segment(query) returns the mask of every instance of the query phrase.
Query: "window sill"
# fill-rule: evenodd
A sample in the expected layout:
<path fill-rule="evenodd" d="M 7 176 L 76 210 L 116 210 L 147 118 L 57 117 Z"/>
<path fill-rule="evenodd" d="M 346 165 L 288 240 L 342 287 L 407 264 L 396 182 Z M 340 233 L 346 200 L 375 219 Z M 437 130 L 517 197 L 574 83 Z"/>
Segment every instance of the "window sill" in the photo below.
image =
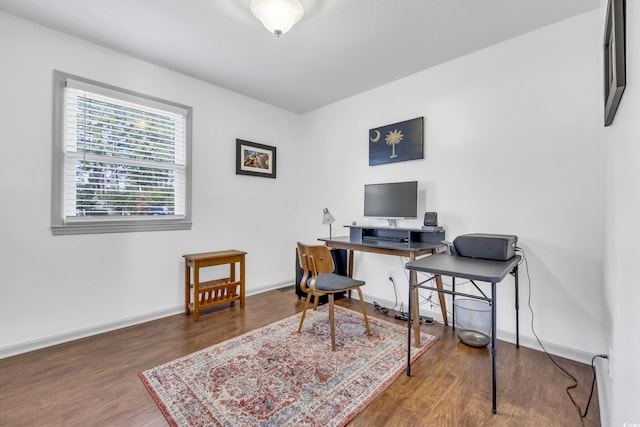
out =
<path fill-rule="evenodd" d="M 102 234 L 107 233 L 123 233 L 134 232 L 157 231 L 191 230 L 192 222 L 187 222 L 183 220 L 156 220 L 147 222 L 139 221 L 135 221 L 127 223 L 121 221 L 106 223 L 80 223 L 52 226 L 51 229 L 53 235 Z"/>

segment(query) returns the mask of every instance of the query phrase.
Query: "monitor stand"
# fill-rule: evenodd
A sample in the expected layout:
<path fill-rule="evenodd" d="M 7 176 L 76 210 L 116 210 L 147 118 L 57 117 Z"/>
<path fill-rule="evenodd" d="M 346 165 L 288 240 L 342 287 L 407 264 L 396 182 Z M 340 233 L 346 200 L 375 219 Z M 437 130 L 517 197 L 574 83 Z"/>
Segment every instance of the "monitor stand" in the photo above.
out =
<path fill-rule="evenodd" d="M 393 227 L 393 228 L 397 227 L 397 224 L 396 219 L 388 219 L 388 223 L 389 227 Z"/>

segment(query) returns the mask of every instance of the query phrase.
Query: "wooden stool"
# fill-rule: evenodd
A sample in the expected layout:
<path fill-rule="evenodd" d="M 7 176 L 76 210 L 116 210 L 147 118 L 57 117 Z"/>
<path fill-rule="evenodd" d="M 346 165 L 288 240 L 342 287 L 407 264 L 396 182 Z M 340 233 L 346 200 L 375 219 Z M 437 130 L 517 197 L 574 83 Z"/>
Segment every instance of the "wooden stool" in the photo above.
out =
<path fill-rule="evenodd" d="M 235 300 L 240 300 L 240 309 L 245 307 L 245 252 L 234 250 L 221 251 L 183 255 L 185 262 L 185 315 L 189 315 L 193 309 L 193 321 L 198 321 L 200 310 L 206 308 L 226 303 L 234 304 Z M 229 277 L 204 282 L 200 282 L 199 268 L 215 266 L 229 264 Z M 239 263 L 239 280 L 236 280 L 236 263 Z M 191 269 L 193 269 L 193 283 L 191 283 Z M 190 300 L 193 293 L 193 302 Z"/>

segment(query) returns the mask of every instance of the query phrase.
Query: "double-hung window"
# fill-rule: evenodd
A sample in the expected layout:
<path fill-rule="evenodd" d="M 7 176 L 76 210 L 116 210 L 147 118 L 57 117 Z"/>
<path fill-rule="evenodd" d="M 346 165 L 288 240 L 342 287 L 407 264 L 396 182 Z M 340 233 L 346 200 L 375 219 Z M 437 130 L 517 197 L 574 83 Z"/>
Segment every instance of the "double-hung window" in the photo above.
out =
<path fill-rule="evenodd" d="M 190 168 L 191 108 L 186 106 L 106 85 L 61 72 L 54 71 L 54 105 L 52 227 L 52 234 L 71 234 L 190 229 Z"/>

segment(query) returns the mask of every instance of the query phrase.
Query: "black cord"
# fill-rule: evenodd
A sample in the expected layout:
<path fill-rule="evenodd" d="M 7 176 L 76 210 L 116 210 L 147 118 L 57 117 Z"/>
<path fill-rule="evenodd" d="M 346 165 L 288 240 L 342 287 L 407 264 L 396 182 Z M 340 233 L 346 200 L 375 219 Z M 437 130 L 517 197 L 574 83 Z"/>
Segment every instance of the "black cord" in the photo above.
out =
<path fill-rule="evenodd" d="M 397 307 L 398 301 L 397 289 L 394 281 L 392 277 L 390 276 L 387 278 L 392 282 L 394 289 L 395 301 L 394 306 L 390 309 L 386 307 L 380 305 L 376 302 L 374 300 L 374 309 L 381 312 L 386 315 L 388 315 L 389 311 L 394 309 Z"/>
<path fill-rule="evenodd" d="M 522 257 L 526 272 L 529 284 L 528 289 L 528 299 L 527 303 L 531 314 L 531 326 L 532 332 L 543 351 L 549 358 L 551 362 L 573 381 L 573 384 L 566 388 L 566 392 L 572 402 L 578 411 L 581 415 L 581 410 L 569 392 L 569 390 L 576 388 L 578 383 L 576 378 L 564 368 L 558 364 L 544 346 L 536 333 L 534 327 L 534 313 L 531 304 L 531 294 L 532 294 L 530 273 L 529 272 L 528 263 L 524 249 L 517 247 L 516 249 L 522 252 Z"/>
<path fill-rule="evenodd" d="M 531 314 L 531 328 L 532 332 L 543 351 L 547 355 L 554 365 L 558 368 L 573 381 L 573 384 L 567 386 L 565 390 L 570 399 L 577 411 L 581 419 L 582 424 L 584 425 L 583 417 L 584 419 L 586 417 L 593 394 L 595 382 L 595 372 L 594 361 L 596 357 L 609 358 L 605 355 L 597 355 L 593 356 L 592 361 L 593 380 L 592 382 L 591 391 L 584 414 L 582 412 L 580 407 L 569 391 L 577 387 L 578 383 L 577 379 L 563 367 L 559 365 L 549 352 L 545 348 L 535 331 L 534 326 L 534 313 L 531 304 L 531 280 L 528 265 L 528 263 L 524 249 L 516 246 L 516 250 L 522 252 L 522 259 L 519 264 L 524 263 L 525 268 L 529 285 L 528 288 L 528 299 L 527 303 Z"/>
<path fill-rule="evenodd" d="M 396 285 L 394 280 L 393 277 L 390 276 L 389 275 L 388 280 L 390 280 L 393 285 L 394 290 L 395 302 L 393 307 L 391 308 L 394 309 L 397 307 L 398 301 L 398 294 Z"/>
<path fill-rule="evenodd" d="M 388 315 L 389 309 L 385 307 L 381 306 L 376 302 L 374 300 L 374 309 L 377 311 L 379 311 L 386 315 Z"/>

